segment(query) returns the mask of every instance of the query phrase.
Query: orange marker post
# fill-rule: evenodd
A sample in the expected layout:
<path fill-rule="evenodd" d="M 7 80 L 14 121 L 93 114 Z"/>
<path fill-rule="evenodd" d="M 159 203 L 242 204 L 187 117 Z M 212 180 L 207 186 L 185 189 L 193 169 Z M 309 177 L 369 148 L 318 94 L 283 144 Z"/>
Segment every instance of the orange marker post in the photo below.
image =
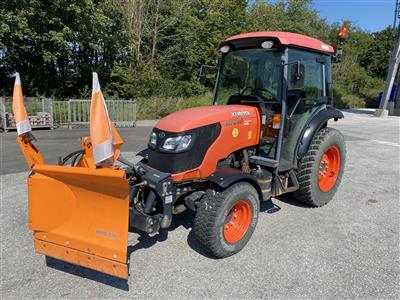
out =
<path fill-rule="evenodd" d="M 106 104 L 103 95 L 101 91 L 97 73 L 93 72 L 93 78 L 92 95 L 90 111 L 90 136 L 93 147 L 93 153 L 94 163 L 98 164 L 107 160 L 113 162 L 117 159 L 120 153 L 119 149 L 123 142 L 123 141 L 111 120 L 110 120 Z"/>
<path fill-rule="evenodd" d="M 12 105 L 13 113 L 15 118 L 18 136 L 32 131 L 24 103 L 21 82 L 19 73 L 15 73 L 15 82 L 13 92 L 13 101 Z"/>

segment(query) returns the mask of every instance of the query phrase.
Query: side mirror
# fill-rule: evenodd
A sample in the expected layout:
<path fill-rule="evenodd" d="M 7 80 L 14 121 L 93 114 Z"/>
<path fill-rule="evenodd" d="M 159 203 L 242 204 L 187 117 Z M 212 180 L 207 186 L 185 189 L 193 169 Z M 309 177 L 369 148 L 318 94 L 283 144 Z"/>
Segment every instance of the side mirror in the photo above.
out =
<path fill-rule="evenodd" d="M 290 83 L 292 88 L 301 88 L 304 84 L 305 72 L 305 68 L 304 64 L 298 62 L 294 64 L 293 64 L 290 69 Z"/>
<path fill-rule="evenodd" d="M 209 81 L 207 78 L 207 69 L 214 69 L 214 71 L 217 67 L 218 66 L 208 65 L 202 64 L 204 65 L 201 65 L 199 73 L 199 79 L 201 84 L 206 86 Z"/>
<path fill-rule="evenodd" d="M 204 65 L 201 65 L 199 73 L 199 78 L 200 84 L 205 85 L 207 80 L 206 75 L 207 75 L 206 72 L 206 67 L 208 66 Z"/>

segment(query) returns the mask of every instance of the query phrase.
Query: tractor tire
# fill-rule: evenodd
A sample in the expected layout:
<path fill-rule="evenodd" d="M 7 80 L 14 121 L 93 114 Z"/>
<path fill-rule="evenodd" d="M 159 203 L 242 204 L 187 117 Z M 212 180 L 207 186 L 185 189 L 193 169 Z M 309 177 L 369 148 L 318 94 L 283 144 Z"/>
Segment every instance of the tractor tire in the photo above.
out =
<path fill-rule="evenodd" d="M 206 252 L 212 256 L 218 258 L 222 258 L 230 256 L 238 252 L 243 249 L 250 239 L 256 226 L 258 218 L 260 201 L 258 192 L 251 184 L 244 182 L 239 182 L 222 191 L 212 190 L 208 190 L 201 200 L 197 208 L 193 228 L 194 236 Z"/>
<path fill-rule="evenodd" d="M 299 163 L 299 167 L 296 173 L 299 184 L 299 189 L 293 194 L 298 200 L 308 205 L 315 207 L 320 207 L 327 204 L 333 197 L 340 183 L 345 165 L 346 153 L 346 148 L 343 135 L 338 131 L 329 127 L 325 127 L 318 132 L 314 137 L 310 145 L 307 153 L 302 158 Z"/>

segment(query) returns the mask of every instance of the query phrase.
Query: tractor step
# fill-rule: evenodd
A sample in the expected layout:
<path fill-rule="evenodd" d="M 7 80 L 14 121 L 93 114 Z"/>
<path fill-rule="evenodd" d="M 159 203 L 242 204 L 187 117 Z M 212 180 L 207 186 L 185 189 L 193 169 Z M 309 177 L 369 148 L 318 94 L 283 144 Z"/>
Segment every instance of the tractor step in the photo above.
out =
<path fill-rule="evenodd" d="M 261 190 L 262 196 L 263 201 L 267 201 L 270 200 L 272 193 L 271 194 L 272 175 L 269 171 L 261 168 L 258 169 L 252 172 L 252 176 L 253 175 L 256 177 L 258 184 Z"/>

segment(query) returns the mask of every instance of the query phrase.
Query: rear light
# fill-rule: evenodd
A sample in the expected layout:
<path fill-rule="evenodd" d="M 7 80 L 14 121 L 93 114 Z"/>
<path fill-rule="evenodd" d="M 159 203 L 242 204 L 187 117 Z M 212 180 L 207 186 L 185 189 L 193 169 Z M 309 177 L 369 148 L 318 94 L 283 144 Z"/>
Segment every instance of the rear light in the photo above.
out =
<path fill-rule="evenodd" d="M 274 114 L 273 119 L 273 128 L 275 129 L 279 129 L 280 127 L 281 119 L 281 115 L 279 114 Z"/>

